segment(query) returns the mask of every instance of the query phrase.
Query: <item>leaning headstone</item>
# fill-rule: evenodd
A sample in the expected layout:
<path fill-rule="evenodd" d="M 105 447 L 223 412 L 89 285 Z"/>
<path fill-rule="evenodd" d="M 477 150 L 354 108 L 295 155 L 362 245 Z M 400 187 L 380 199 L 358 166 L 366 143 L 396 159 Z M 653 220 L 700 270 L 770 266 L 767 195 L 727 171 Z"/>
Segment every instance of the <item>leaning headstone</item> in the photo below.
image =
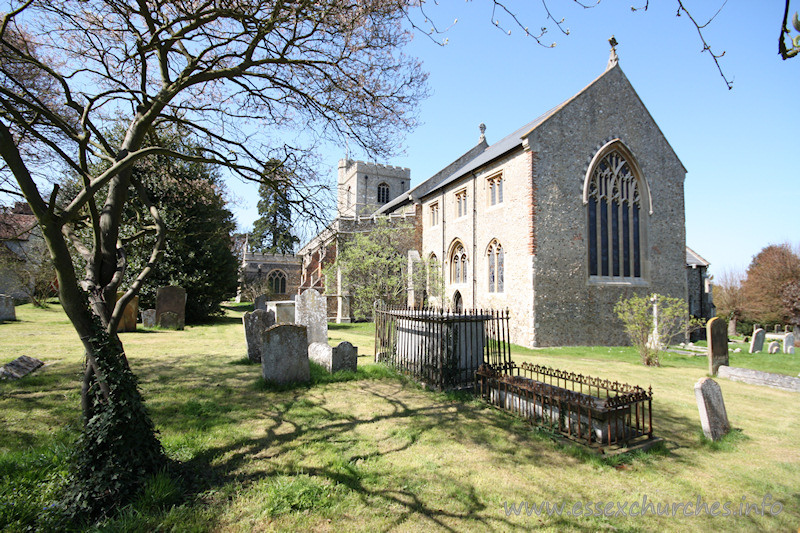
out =
<path fill-rule="evenodd" d="M 768 353 L 771 354 L 775 354 L 779 353 L 780 349 L 780 343 L 776 341 L 772 341 L 768 346 Z"/>
<path fill-rule="evenodd" d="M 750 346 L 749 353 L 757 353 L 762 351 L 765 338 L 765 329 L 759 328 L 754 331 Z"/>
<path fill-rule="evenodd" d="M 701 378 L 694 387 L 696 399 L 700 416 L 701 424 L 705 436 L 713 441 L 717 441 L 730 431 L 730 427 L 720 387 L 715 381 L 709 378 Z"/>
<path fill-rule="evenodd" d="M 262 310 L 266 310 L 267 308 L 266 304 L 267 302 L 267 295 L 263 294 L 265 295 L 260 295 L 255 298 L 254 303 L 254 309 L 257 310 L 261 309 Z"/>
<path fill-rule="evenodd" d="M 181 330 L 184 329 L 185 321 L 185 308 L 187 296 L 184 288 L 178 286 L 158 287 L 156 298 L 156 323 L 163 328 L 168 327 L 163 325 L 162 314 L 168 312 L 173 313 L 177 316 L 174 322 L 176 326 L 169 328 Z M 169 318 L 168 322 L 173 324 L 173 319 Z"/>
<path fill-rule="evenodd" d="M 15 309 L 13 299 L 12 297 L 5 295 L 0 295 L 0 321 L 11 321 L 16 320 Z"/>
<path fill-rule="evenodd" d="M 295 303 L 295 323 L 307 326 L 308 330 L 308 343 L 323 343 L 327 344 L 328 340 L 327 312 L 326 299 L 319 292 L 314 289 L 308 289 L 299 295 Z"/>
<path fill-rule="evenodd" d="M 43 365 L 44 363 L 37 359 L 24 355 L 0 367 L 0 379 L 20 379 Z"/>
<path fill-rule="evenodd" d="M 139 296 L 134 296 L 128 303 L 125 308 L 117 329 L 118 332 L 129 332 L 136 331 L 137 321 Z M 123 292 L 117 292 L 117 302 L 125 293 Z"/>
<path fill-rule="evenodd" d="M 310 378 L 307 335 L 306 327 L 292 324 L 278 324 L 266 329 L 264 343 L 261 353 L 262 377 L 267 381 L 279 384 L 295 382 L 307 382 Z"/>
<path fill-rule="evenodd" d="M 333 348 L 326 343 L 311 343 L 308 347 L 309 359 L 314 362 L 324 367 L 328 372 L 333 373 L 343 370 L 356 372 L 357 368 L 357 347 L 346 341 Z"/>
<path fill-rule="evenodd" d="M 161 314 L 158 318 L 158 326 L 163 329 L 182 330 L 184 325 L 176 313 L 168 311 Z"/>
<path fill-rule="evenodd" d="M 724 320 L 718 317 L 714 317 L 708 321 L 706 326 L 708 347 L 707 351 L 709 362 L 709 372 L 712 376 L 717 374 L 718 368 L 723 365 L 728 365 L 729 358 L 728 349 L 728 338 L 727 325 Z"/>
<path fill-rule="evenodd" d="M 275 324 L 274 312 L 261 309 L 257 309 L 251 313 L 246 311 L 243 316 L 243 323 L 247 347 L 248 359 L 256 364 L 261 362 L 261 353 L 264 343 L 266 330 Z"/>
<path fill-rule="evenodd" d="M 795 338 L 793 333 L 786 333 L 784 337 L 783 344 L 783 353 L 790 354 L 795 354 Z"/>
<path fill-rule="evenodd" d="M 141 311 L 142 319 L 142 323 L 143 327 L 147 328 L 151 328 L 155 327 L 156 323 L 156 309 L 147 309 Z"/>

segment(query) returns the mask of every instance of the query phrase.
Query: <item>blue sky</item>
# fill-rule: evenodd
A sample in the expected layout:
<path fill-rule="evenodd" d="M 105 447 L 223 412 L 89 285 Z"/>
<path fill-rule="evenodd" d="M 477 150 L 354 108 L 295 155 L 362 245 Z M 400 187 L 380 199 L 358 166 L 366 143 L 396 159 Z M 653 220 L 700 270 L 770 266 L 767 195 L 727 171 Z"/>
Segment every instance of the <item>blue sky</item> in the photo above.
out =
<path fill-rule="evenodd" d="M 523 23 L 533 28 L 549 26 L 544 40 L 558 45 L 546 50 L 522 34 L 508 17 L 499 17 L 501 24 L 512 31 L 509 37 L 491 24 L 491 2 L 445 0 L 427 10 L 440 26 L 448 26 L 457 16 L 458 22 L 447 31 L 448 45 L 441 47 L 419 34 L 407 52 L 420 58 L 429 74 L 431 96 L 418 109 L 422 125 L 397 142 L 404 155 L 378 162 L 410 167 L 414 187 L 479 141 L 479 123 L 487 124 L 486 138 L 491 144 L 576 93 L 604 70 L 609 54 L 608 38 L 614 34 L 621 67 L 689 172 L 685 182 L 687 244 L 710 262 L 714 274 L 727 269 L 745 269 L 754 255 L 765 245 L 789 241 L 796 247 L 800 239 L 800 159 L 797 154 L 800 137 L 800 58 L 783 62 L 776 52 L 783 3 L 777 0 L 760 3 L 730 0 L 704 33 L 713 50 L 727 52 L 720 62 L 727 77 L 734 80 L 733 91 L 727 89 L 708 53 L 701 53 L 702 46 L 695 28 L 685 16 L 676 17 L 677 2 L 651 2 L 648 11 L 632 12 L 628 3 L 606 1 L 589 10 L 567 0 L 548 2 L 551 11 L 571 33 L 566 37 L 548 20 L 540 2 L 506 1 Z M 240 199 L 235 211 L 240 225 L 247 228 L 256 217 L 254 185 L 231 184 L 233 194 Z M 337 160 L 345 156 L 345 147 L 332 146 L 320 153 L 333 185 Z M 722 2 L 684 2 L 698 21 L 708 20 Z M 351 158 L 366 159 L 365 154 L 351 153 Z"/>

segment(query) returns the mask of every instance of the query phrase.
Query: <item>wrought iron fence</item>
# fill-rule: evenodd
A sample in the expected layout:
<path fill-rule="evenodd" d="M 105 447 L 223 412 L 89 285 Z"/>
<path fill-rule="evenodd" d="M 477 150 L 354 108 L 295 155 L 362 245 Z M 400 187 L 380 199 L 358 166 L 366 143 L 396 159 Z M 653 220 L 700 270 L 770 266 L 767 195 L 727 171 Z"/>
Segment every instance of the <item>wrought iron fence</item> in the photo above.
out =
<path fill-rule="evenodd" d="M 566 437 L 590 446 L 598 447 L 619 445 L 630 446 L 639 441 L 653 439 L 652 424 L 652 388 L 646 390 L 640 387 L 526 363 L 519 366 L 512 364 L 503 369 L 484 364 L 476 373 L 476 392 L 492 404 L 527 419 L 533 423 L 550 427 Z"/>
<path fill-rule="evenodd" d="M 375 362 L 384 362 L 430 387 L 440 390 L 469 388 L 475 385 L 475 372 L 483 365 L 490 365 L 494 368 L 504 369 L 511 366 L 509 338 L 509 311 L 483 310 L 472 310 L 456 312 L 435 308 L 418 309 L 376 306 L 375 313 Z"/>

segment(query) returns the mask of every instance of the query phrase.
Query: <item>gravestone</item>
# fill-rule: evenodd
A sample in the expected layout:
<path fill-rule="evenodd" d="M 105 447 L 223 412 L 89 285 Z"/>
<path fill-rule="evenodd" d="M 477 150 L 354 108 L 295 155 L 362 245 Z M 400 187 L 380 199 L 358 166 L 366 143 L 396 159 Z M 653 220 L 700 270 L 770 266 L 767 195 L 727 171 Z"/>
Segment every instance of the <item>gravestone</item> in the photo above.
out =
<path fill-rule="evenodd" d="M 19 379 L 40 367 L 44 365 L 43 361 L 24 355 L 0 367 L 0 379 Z"/>
<path fill-rule="evenodd" d="M 786 333 L 784 337 L 783 344 L 783 353 L 790 354 L 795 354 L 795 337 L 793 333 Z"/>
<path fill-rule="evenodd" d="M 728 338 L 733 337 L 737 335 L 736 326 L 737 328 L 737 322 L 736 317 L 731 317 L 731 319 L 728 323 Z"/>
<path fill-rule="evenodd" d="M 780 333 L 781 331 L 781 326 L 779 324 L 775 324 L 774 329 L 774 333 Z"/>
<path fill-rule="evenodd" d="M 785 325 L 784 328 L 784 333 L 790 333 L 791 331 L 791 326 L 789 325 Z"/>
<path fill-rule="evenodd" d="M 128 303 L 125 308 L 117 330 L 119 332 L 131 332 L 136 331 L 137 323 L 139 296 L 134 296 Z M 125 293 L 123 292 L 117 292 L 116 297 L 118 301 Z"/>
<path fill-rule="evenodd" d="M 292 324 L 296 323 L 295 316 L 295 301 L 291 300 L 285 301 L 272 301 L 266 303 L 267 310 L 271 311 L 275 314 L 276 324 Z"/>
<path fill-rule="evenodd" d="M 263 347 L 261 353 L 262 377 L 267 381 L 279 384 L 310 381 L 307 334 L 307 327 L 291 324 L 276 324 L 265 331 Z"/>
<path fill-rule="evenodd" d="M 299 295 L 295 303 L 295 322 L 308 328 L 308 343 L 322 343 L 327 344 L 328 340 L 327 311 L 326 298 L 320 295 L 320 293 L 314 289 L 308 289 Z"/>
<path fill-rule="evenodd" d="M 776 341 L 772 341 L 768 346 L 768 353 L 771 354 L 775 354 L 779 353 L 780 349 L 780 343 Z"/>
<path fill-rule="evenodd" d="M 347 341 L 340 343 L 337 347 L 332 347 L 326 343 L 311 343 L 308 347 L 309 359 L 314 362 L 324 367 L 328 372 L 333 373 L 342 370 L 353 371 L 357 371 L 357 348 Z"/>
<path fill-rule="evenodd" d="M 250 361 L 257 363 L 261 363 L 261 351 L 264 345 L 265 335 L 267 329 L 275 325 L 275 318 L 273 312 L 262 309 L 257 309 L 251 313 L 246 311 L 242 317 L 245 335 L 248 357 Z"/>
<path fill-rule="evenodd" d="M 715 381 L 709 378 L 701 378 L 694 387 L 696 399 L 700 416 L 701 424 L 705 436 L 713 441 L 717 441 L 730 431 L 730 427 L 720 387 Z"/>
<path fill-rule="evenodd" d="M 765 329 L 759 328 L 754 331 L 750 346 L 749 353 L 757 353 L 762 351 L 765 338 Z"/>
<path fill-rule="evenodd" d="M 728 338 L 727 325 L 724 320 L 718 317 L 714 317 L 708 321 L 706 326 L 708 347 L 707 350 L 709 362 L 709 372 L 712 376 L 717 374 L 718 368 L 723 365 L 728 365 L 729 358 L 728 349 Z"/>
<path fill-rule="evenodd" d="M 158 287 L 156 298 L 156 322 L 160 327 L 165 328 L 183 330 L 185 323 L 185 308 L 187 296 L 184 288 L 178 286 Z M 172 326 L 165 326 L 161 315 L 168 312 L 175 314 L 175 318 L 169 318 L 167 323 L 176 325 Z"/>
<path fill-rule="evenodd" d="M 267 305 L 267 295 L 263 294 L 265 295 L 260 295 L 255 298 L 254 303 L 254 309 L 257 310 L 266 310 L 267 308 L 266 303 Z"/>
<path fill-rule="evenodd" d="M 176 313 L 169 311 L 162 313 L 158 318 L 158 326 L 163 329 L 182 330 L 184 325 Z"/>
<path fill-rule="evenodd" d="M 141 311 L 142 319 L 142 326 L 146 328 L 151 328 L 155 327 L 156 323 L 156 309 L 147 309 Z"/>
<path fill-rule="evenodd" d="M 9 296 L 5 295 L 0 295 L 0 321 L 9 321 L 16 320 L 15 310 L 13 298 Z"/>

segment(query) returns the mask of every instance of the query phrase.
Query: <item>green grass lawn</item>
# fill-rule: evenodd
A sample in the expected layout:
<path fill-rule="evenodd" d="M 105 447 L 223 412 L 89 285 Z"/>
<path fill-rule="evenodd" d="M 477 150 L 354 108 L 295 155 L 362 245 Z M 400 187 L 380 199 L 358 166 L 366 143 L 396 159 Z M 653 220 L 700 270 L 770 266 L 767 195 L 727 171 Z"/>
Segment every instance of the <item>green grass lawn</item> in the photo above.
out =
<path fill-rule="evenodd" d="M 164 475 L 151 479 L 141 499 L 94 531 L 408 531 L 525 530 L 537 528 L 547 531 L 797 531 L 800 526 L 800 395 L 719 379 L 734 432 L 719 444 L 702 438 L 693 387 L 706 373 L 706 358 L 666 354 L 661 368 L 643 367 L 633 349 L 621 347 L 513 349 L 515 359 L 654 388 L 654 432 L 667 442 L 652 452 L 605 459 L 554 442 L 549 435 L 467 396 L 428 392 L 372 362 L 374 331 L 371 324 L 330 325 L 330 343 L 346 340 L 359 347 L 359 372 L 328 376 L 315 367 L 313 384 L 289 389 L 266 386 L 260 378 L 260 366 L 247 364 L 241 314 L 247 307 L 229 307 L 225 319 L 181 331 L 143 331 L 121 334 L 131 366 L 136 373 L 167 453 L 193 475 L 182 485 Z M 21 531 L 45 514 L 66 474 L 66 457 L 80 425 L 79 394 L 82 357 L 78 339 L 58 306 L 40 311 L 26 305 L 17 308 L 18 321 L 0 324 L 0 365 L 24 353 L 44 360 L 47 366 L 19 382 L 0 382 L 0 530 Z M 729 502 L 729 510 L 738 511 L 742 502 L 760 505 L 768 494 L 766 516 L 683 516 L 683 508 L 674 510 L 682 516 L 595 516 L 598 501 L 615 513 L 643 499 L 660 504 Z M 731 354 L 731 364 L 797 375 L 800 370 L 797 355 Z M 506 506 L 523 502 L 592 506 L 593 516 L 507 514 Z"/>

